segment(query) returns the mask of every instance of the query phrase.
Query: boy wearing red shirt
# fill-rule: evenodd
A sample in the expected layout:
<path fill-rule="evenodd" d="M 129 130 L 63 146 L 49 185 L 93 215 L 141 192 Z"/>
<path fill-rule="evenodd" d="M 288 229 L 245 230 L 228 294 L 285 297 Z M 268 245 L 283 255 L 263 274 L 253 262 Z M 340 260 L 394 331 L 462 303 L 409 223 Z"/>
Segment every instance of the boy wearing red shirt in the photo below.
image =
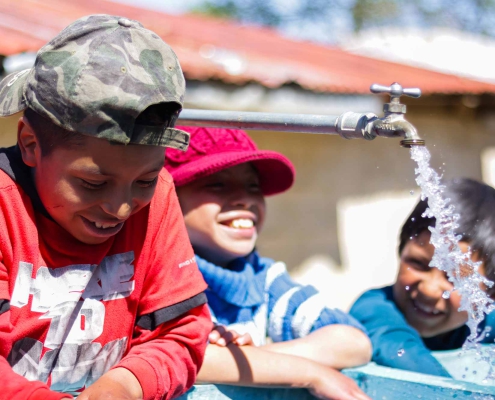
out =
<path fill-rule="evenodd" d="M 94 15 L 74 22 L 39 51 L 33 68 L 6 77 L 0 84 L 0 116 L 7 116 L 25 110 L 18 124 L 18 144 L 14 147 L 0 150 L 0 383 L 2 399 L 61 399 L 79 395 L 78 399 L 167 399 L 180 395 L 193 384 L 202 361 L 211 322 L 206 305 L 205 284 L 194 262 L 194 254 L 189 243 L 171 177 L 162 167 L 164 160 L 163 146 L 186 150 L 189 139 L 188 134 L 173 127 L 182 106 L 184 80 L 176 55 L 157 35 L 143 28 L 138 22 L 106 15 Z"/>

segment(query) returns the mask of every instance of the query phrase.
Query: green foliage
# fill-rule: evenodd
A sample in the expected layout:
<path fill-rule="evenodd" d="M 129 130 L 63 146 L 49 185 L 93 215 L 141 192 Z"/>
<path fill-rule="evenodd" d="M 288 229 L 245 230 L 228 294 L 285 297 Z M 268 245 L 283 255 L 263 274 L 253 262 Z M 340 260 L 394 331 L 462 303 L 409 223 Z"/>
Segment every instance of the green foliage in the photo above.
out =
<path fill-rule="evenodd" d="M 316 25 L 320 30 L 320 35 L 331 32 L 334 26 L 343 26 L 335 22 L 348 21 L 349 31 L 353 30 L 357 32 L 373 27 L 390 26 L 448 27 L 486 35 L 495 36 L 495 0 L 295 0 L 291 1 L 279 0 L 205 0 L 201 5 L 194 8 L 193 12 L 219 17 L 234 19 L 244 22 L 281 28 L 296 27 L 303 31 L 307 27 L 312 30 Z"/>
<path fill-rule="evenodd" d="M 350 10 L 353 18 L 355 31 L 359 31 L 366 27 L 371 23 L 374 25 L 378 25 L 385 24 L 389 21 L 397 18 L 400 10 L 397 0 L 357 0 L 354 5 Z"/>
<path fill-rule="evenodd" d="M 208 15 L 216 17 L 235 19 L 241 21 L 255 23 L 268 26 L 276 26 L 280 25 L 281 19 L 280 15 L 273 6 L 273 2 L 269 0 L 247 0 L 243 1 L 229 0 L 220 0 L 214 1 L 206 0 L 206 1 L 192 10 L 194 12 Z"/>
<path fill-rule="evenodd" d="M 231 19 L 238 19 L 238 7 L 234 1 L 230 0 L 222 3 L 224 4 L 214 3 L 210 1 L 206 1 L 198 6 L 194 7 L 191 11 L 197 14 L 202 14 L 215 17 Z"/>

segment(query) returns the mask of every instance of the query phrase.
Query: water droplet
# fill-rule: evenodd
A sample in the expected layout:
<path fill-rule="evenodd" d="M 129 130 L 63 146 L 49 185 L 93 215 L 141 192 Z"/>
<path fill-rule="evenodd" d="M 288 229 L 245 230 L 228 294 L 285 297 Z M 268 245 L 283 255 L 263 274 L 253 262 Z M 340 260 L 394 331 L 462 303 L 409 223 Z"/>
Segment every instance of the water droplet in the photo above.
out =
<path fill-rule="evenodd" d="M 410 286 L 405 286 L 405 290 L 408 291 L 410 290 Z"/>
<path fill-rule="evenodd" d="M 444 291 L 442 295 L 442 298 L 447 299 L 449 299 L 451 294 L 451 292 L 449 291 Z"/>
<path fill-rule="evenodd" d="M 464 375 L 466 374 L 462 375 L 462 379 L 466 379 L 466 375 Z"/>
<path fill-rule="evenodd" d="M 414 216 L 413 218 L 412 216 L 411 221 L 413 221 L 414 223 L 415 219 Z"/>
<path fill-rule="evenodd" d="M 475 370 L 472 372 L 475 376 L 477 373 L 477 371 Z"/>
<path fill-rule="evenodd" d="M 414 195 L 414 190 L 411 190 L 410 193 L 410 195 Z"/>
<path fill-rule="evenodd" d="M 465 367 L 465 371 L 468 371 L 470 369 L 467 367 Z M 460 357 L 460 352 L 459 355 Z"/>
<path fill-rule="evenodd" d="M 398 357 L 402 357 L 404 355 L 405 351 L 404 349 L 399 349 L 397 353 Z"/>

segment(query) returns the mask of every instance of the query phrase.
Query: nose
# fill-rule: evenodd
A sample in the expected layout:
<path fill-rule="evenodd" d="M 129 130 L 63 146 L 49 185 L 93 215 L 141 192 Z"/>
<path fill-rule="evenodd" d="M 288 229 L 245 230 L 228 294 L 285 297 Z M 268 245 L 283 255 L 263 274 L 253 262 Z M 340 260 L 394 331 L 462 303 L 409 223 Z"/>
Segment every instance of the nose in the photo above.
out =
<path fill-rule="evenodd" d="M 247 208 L 251 207 L 255 203 L 257 199 L 257 195 L 251 192 L 247 189 L 243 187 L 239 187 L 234 190 L 232 190 L 231 195 L 231 200 L 230 202 L 233 206 Z"/>
<path fill-rule="evenodd" d="M 451 289 L 451 285 L 443 272 L 435 268 L 428 274 L 429 276 L 421 281 L 418 286 L 419 293 L 425 300 L 429 299 L 433 300 L 437 300 L 441 298 L 443 293 Z"/>
<path fill-rule="evenodd" d="M 132 194 L 130 190 L 123 190 L 119 191 L 113 191 L 109 197 L 101 206 L 104 212 L 119 220 L 126 220 L 131 214 L 133 207 L 133 198 Z"/>

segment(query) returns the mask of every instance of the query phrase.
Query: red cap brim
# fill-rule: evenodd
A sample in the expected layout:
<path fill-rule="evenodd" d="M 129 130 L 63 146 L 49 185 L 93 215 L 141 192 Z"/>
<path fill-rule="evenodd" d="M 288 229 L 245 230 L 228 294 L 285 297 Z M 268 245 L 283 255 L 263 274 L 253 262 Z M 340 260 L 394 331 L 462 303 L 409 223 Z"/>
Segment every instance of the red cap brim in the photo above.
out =
<path fill-rule="evenodd" d="M 260 150 L 256 151 L 241 151 L 225 152 L 204 156 L 196 160 L 179 167 L 171 172 L 176 186 L 182 186 L 195 180 L 243 163 L 250 162 L 254 165 L 258 172 L 260 180 L 261 189 L 264 195 L 272 195 L 286 191 L 292 186 L 295 178 L 295 170 L 293 165 L 286 157 L 279 153 L 266 150 Z"/>

